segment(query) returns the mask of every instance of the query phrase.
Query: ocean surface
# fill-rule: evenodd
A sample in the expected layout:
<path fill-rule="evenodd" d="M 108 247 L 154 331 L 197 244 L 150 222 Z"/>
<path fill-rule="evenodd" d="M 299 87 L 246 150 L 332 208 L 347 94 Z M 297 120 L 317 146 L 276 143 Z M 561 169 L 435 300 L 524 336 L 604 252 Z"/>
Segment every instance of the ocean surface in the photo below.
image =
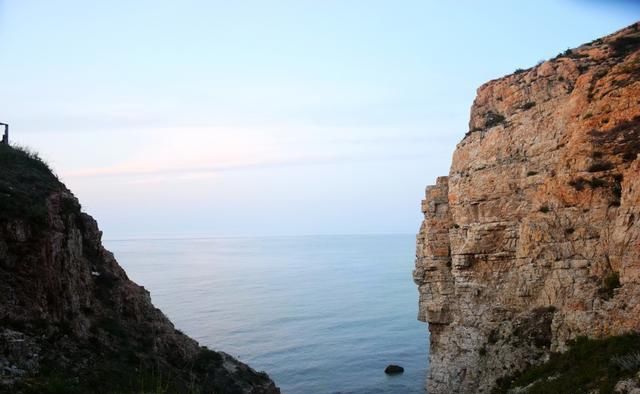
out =
<path fill-rule="evenodd" d="M 372 236 L 322 236 L 105 241 L 106 247 L 111 250 L 132 279 L 150 291 L 154 304 L 165 312 L 178 328 L 210 348 L 227 352 L 256 369 L 267 371 L 284 393 L 423 393 L 427 366 L 428 335 L 427 326 L 416 320 L 418 296 L 411 274 L 414 261 L 415 235 L 376 235 Z M 404 366 L 404 375 L 386 376 L 383 368 L 392 363 Z"/>

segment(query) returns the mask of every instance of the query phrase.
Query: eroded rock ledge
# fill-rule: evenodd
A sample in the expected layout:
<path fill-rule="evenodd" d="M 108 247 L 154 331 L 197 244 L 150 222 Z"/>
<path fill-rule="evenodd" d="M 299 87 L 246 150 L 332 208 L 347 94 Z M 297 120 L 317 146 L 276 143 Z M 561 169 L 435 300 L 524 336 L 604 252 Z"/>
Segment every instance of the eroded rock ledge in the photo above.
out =
<path fill-rule="evenodd" d="M 488 393 L 499 378 L 543 361 L 552 351 L 563 351 L 568 341 L 582 334 L 596 338 L 640 330 L 640 42 L 640 24 L 636 23 L 624 30 L 569 51 L 539 65 L 490 82 L 480 87 L 471 111 L 469 132 L 456 148 L 449 176 L 438 178 L 436 185 L 428 187 L 422 207 L 425 217 L 417 239 L 417 255 L 414 279 L 420 289 L 419 319 L 430 323 L 430 369 L 427 386 L 430 393 Z"/>

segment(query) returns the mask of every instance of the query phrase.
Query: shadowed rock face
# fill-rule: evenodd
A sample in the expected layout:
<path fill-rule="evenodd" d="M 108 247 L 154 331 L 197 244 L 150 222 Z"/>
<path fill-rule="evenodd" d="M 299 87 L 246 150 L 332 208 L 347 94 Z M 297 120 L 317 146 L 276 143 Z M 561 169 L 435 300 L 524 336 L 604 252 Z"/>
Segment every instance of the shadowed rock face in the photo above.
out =
<path fill-rule="evenodd" d="M 163 313 L 151 303 L 149 292 L 131 281 L 112 255 L 101 244 L 101 234 L 95 220 L 81 211 L 78 201 L 56 178 L 46 165 L 27 153 L 2 145 L 0 149 L 0 391 L 16 393 L 23 392 L 141 392 L 236 393 L 279 393 L 278 389 L 266 374 L 257 372 L 224 353 L 208 350 L 176 329 Z"/>
<path fill-rule="evenodd" d="M 563 351 L 568 340 L 580 335 L 600 337 L 640 330 L 640 97 L 640 24 L 634 24 L 626 29 L 570 51 L 540 65 L 488 83 L 480 87 L 471 111 L 470 130 L 456 148 L 449 176 L 438 178 L 435 186 L 428 186 L 422 207 L 425 217 L 417 239 L 417 256 L 414 277 L 420 292 L 419 319 L 430 323 L 430 369 L 427 386 L 430 393 L 466 393 L 489 392 L 497 379 L 542 361 L 551 351 Z"/>

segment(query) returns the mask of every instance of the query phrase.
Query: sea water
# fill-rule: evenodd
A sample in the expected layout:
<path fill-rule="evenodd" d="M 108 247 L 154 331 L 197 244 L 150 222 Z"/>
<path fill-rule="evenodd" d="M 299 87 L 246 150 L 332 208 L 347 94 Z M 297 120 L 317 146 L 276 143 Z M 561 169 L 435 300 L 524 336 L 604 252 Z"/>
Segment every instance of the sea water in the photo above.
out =
<path fill-rule="evenodd" d="M 112 251 L 131 279 L 150 290 L 153 302 L 175 323 L 176 327 L 212 349 L 225 351 L 258 370 L 266 371 L 284 393 L 423 393 L 427 366 L 428 333 L 426 325 L 416 321 L 418 294 L 411 277 L 414 258 L 415 235 L 368 235 L 364 236 L 322 236 L 105 241 L 106 247 Z M 404 375 L 385 376 L 384 369 L 390 363 L 405 367 Z"/>

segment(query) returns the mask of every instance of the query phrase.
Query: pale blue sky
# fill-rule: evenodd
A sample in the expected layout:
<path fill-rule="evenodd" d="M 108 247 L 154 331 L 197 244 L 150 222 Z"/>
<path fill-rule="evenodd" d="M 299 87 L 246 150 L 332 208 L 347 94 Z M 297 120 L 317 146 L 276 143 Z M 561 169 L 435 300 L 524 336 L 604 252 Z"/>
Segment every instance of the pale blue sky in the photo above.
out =
<path fill-rule="evenodd" d="M 14 141 L 31 146 L 44 156 L 102 226 L 106 238 L 199 236 L 274 235 L 333 233 L 415 233 L 421 220 L 420 204 L 425 186 L 448 172 L 452 150 L 467 130 L 469 109 L 478 85 L 638 21 L 640 8 L 637 1 L 458 1 L 454 2 L 349 0 L 281 1 L 72 1 L 0 0 L 0 117 L 11 124 Z"/>

